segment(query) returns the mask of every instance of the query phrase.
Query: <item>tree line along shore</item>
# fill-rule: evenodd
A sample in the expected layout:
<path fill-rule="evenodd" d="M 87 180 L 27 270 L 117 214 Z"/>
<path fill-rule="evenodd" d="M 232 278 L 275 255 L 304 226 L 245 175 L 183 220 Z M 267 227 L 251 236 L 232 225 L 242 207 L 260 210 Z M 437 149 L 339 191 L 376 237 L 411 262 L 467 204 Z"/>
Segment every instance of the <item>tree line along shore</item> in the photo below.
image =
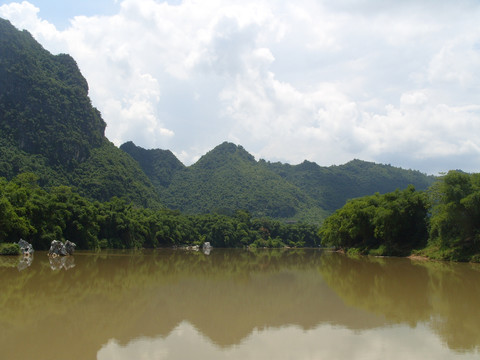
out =
<path fill-rule="evenodd" d="M 256 218 L 243 209 L 228 213 L 186 214 L 174 210 L 143 208 L 116 197 L 104 202 L 89 200 L 75 192 L 74 188 L 66 186 L 53 187 L 47 190 L 37 184 L 38 177 L 31 173 L 23 173 L 9 181 L 0 179 L 0 247 L 4 249 L 21 238 L 26 239 L 38 250 L 47 250 L 53 240 L 72 241 L 77 244 L 78 249 L 128 248 L 150 248 L 189 245 L 200 245 L 208 241 L 215 247 L 279 248 L 286 247 L 331 247 L 352 254 L 365 254 L 379 256 L 424 256 L 432 259 L 480 262 L 480 174 L 468 174 L 457 171 L 450 171 L 425 191 L 418 191 L 412 186 L 384 194 L 375 194 L 349 200 L 343 207 L 335 211 L 319 225 L 299 222 L 289 222 L 265 217 Z"/>

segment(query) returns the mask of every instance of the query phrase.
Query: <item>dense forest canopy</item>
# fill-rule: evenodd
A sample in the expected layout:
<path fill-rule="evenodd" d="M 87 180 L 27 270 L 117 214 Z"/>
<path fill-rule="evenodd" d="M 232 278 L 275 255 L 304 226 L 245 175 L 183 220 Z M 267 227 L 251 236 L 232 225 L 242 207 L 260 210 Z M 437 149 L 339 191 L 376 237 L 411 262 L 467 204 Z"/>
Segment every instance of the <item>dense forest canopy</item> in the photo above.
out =
<path fill-rule="evenodd" d="M 47 249 L 52 240 L 58 239 L 74 241 L 80 249 L 118 248 L 134 248 L 185 245 L 199 245 L 209 241 L 214 247 L 285 247 L 318 246 L 320 241 L 316 226 L 305 224 L 287 224 L 281 221 L 265 218 L 254 218 L 246 211 L 237 211 L 230 216 L 222 214 L 184 215 L 177 211 L 139 207 L 115 197 L 106 202 L 91 201 L 78 194 L 71 187 L 63 186 L 53 187 L 47 192 L 37 184 L 37 177 L 31 173 L 24 173 L 9 181 L 0 178 L 0 243 L 16 242 L 21 238 L 28 240 L 37 249 Z"/>

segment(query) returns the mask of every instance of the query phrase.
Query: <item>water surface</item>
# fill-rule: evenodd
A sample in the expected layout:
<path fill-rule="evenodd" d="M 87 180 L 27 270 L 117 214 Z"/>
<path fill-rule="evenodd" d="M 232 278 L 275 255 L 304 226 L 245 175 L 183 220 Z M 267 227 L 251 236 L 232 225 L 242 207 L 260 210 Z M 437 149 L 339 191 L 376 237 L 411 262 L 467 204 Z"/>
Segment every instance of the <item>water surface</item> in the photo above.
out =
<path fill-rule="evenodd" d="M 37 252 L 31 263 L 19 263 L 18 259 L 0 257 L 0 357 L 7 359 L 252 359 L 426 359 L 478 359 L 480 354 L 480 268 L 469 264 L 451 264 L 391 258 L 351 258 L 318 250 L 261 251 L 255 252 L 215 249 L 208 255 L 180 250 L 163 250 L 132 252 L 83 253 L 51 263 L 45 253 Z"/>

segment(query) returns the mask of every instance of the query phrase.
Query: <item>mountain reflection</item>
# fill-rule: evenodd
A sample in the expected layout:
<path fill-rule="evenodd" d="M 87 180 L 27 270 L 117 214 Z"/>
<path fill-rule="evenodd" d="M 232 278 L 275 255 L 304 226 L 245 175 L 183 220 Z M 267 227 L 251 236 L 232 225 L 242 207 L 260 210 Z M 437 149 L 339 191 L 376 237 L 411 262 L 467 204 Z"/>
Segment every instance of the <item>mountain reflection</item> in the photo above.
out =
<path fill-rule="evenodd" d="M 38 252 L 31 266 L 20 272 L 12 266 L 0 266 L 0 345 L 8 358 L 63 359 L 90 359 L 121 351 L 130 351 L 140 344 L 154 351 L 181 344 L 178 334 L 183 332 L 203 341 L 211 353 L 224 354 L 245 346 L 268 334 L 281 338 L 295 335 L 298 343 L 329 334 L 343 335 L 352 341 L 360 341 L 358 335 L 378 337 L 386 331 L 395 332 L 397 339 L 414 335 L 399 335 L 412 328 L 438 340 L 454 350 L 477 352 L 480 344 L 480 317 L 476 311 L 480 298 L 480 274 L 477 268 L 464 264 L 415 263 L 407 259 L 353 259 L 340 255 L 313 250 L 252 252 L 214 249 L 208 257 L 202 253 L 168 250 L 116 253 L 77 253 L 68 271 L 53 271 L 46 255 Z M 315 347 L 327 338 L 317 339 Z M 161 349 L 151 344 L 161 344 Z"/>

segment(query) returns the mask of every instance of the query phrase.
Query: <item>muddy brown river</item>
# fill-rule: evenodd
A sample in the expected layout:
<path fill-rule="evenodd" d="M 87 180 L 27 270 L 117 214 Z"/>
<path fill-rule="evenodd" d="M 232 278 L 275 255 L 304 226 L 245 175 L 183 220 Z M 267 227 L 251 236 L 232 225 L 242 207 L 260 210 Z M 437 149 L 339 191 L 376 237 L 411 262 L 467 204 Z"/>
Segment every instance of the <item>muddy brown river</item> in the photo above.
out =
<path fill-rule="evenodd" d="M 397 258 L 350 258 L 343 255 L 319 250 L 255 251 L 215 249 L 208 255 L 190 251 L 163 249 L 119 252 L 77 252 L 74 256 L 50 261 L 45 252 L 36 252 L 33 259 L 26 261 L 16 257 L 0 257 L 0 359 L 100 359 L 334 359 L 480 359 L 480 265 L 445 263 Z"/>

